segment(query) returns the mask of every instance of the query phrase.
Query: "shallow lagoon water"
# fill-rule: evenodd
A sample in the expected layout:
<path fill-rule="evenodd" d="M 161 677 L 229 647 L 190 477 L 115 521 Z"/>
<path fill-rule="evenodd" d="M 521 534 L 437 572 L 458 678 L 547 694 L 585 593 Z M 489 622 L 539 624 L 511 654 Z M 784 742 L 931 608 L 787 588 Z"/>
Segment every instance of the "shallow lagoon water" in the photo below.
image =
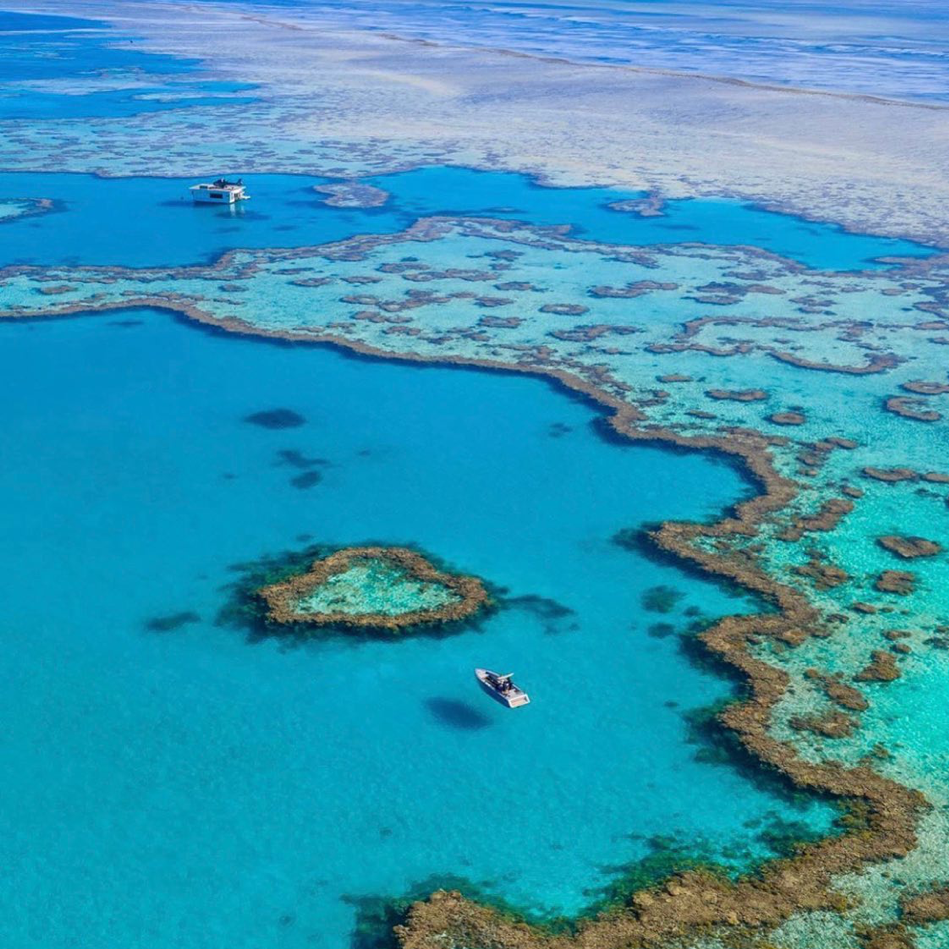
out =
<path fill-rule="evenodd" d="M 3 569 L 6 682 L 0 704 L 5 727 L 1 853 L 9 878 L 0 895 L 7 947 L 344 946 L 355 919 L 350 897 L 402 894 L 432 875 L 459 874 L 538 914 L 580 911 L 615 866 L 647 853 L 644 836 L 679 833 L 743 864 L 769 853 L 757 835 L 776 816 L 826 830 L 832 814 L 824 805 L 793 806 L 728 765 L 696 761 L 682 713 L 729 695 L 727 683 L 687 662 L 675 636 L 648 635 L 657 621 L 684 631 L 690 606 L 709 616 L 750 607 L 715 588 L 610 542 L 617 530 L 666 517 L 711 518 L 746 490 L 737 473 L 703 457 L 607 443 L 592 428 L 593 411 L 536 380 L 478 372 L 369 363 L 319 348 L 286 347 L 211 334 L 149 311 L 0 327 L 5 445 L 0 491 L 6 540 Z M 475 629 L 393 642 L 326 637 L 295 648 L 274 639 L 251 643 L 244 630 L 214 624 L 240 563 L 310 543 L 409 542 L 520 597 L 549 597 L 571 612 L 510 604 Z M 480 664 L 513 669 L 534 700 L 530 708 L 510 713 L 477 691 L 471 669 Z M 280 453 L 290 448 L 327 461 L 320 485 L 300 491 Z M 292 430 L 268 430 L 243 421 L 250 413 L 289 407 L 307 420 Z M 666 614 L 644 611 L 643 594 L 661 584 L 682 592 Z M 162 634 L 148 630 L 149 620 L 190 613 L 200 617 Z"/>
<path fill-rule="evenodd" d="M 0 173 L 0 199 L 49 198 L 57 202 L 57 212 L 7 223 L 0 237 L 0 263 L 117 265 L 139 267 L 209 262 L 228 249 L 306 246 L 344 239 L 356 233 L 395 233 L 422 217 L 441 214 L 485 216 L 567 227 L 583 239 L 633 245 L 699 243 L 758 246 L 813 267 L 840 270 L 872 269 L 883 266 L 874 259 L 889 256 L 929 256 L 933 249 L 909 241 L 848 233 L 834 225 L 812 222 L 728 200 L 680 200 L 667 202 L 660 217 L 641 217 L 633 212 L 611 209 L 612 203 L 646 197 L 641 193 L 599 188 L 548 188 L 537 184 L 525 175 L 438 166 L 365 180 L 391 195 L 382 207 L 361 209 L 330 207 L 313 188 L 331 179 L 293 175 L 251 175 L 245 180 L 252 200 L 228 209 L 192 205 L 187 186 L 201 179 L 125 178 L 110 179 L 78 174 Z M 204 178 L 222 173 L 214 168 Z"/>

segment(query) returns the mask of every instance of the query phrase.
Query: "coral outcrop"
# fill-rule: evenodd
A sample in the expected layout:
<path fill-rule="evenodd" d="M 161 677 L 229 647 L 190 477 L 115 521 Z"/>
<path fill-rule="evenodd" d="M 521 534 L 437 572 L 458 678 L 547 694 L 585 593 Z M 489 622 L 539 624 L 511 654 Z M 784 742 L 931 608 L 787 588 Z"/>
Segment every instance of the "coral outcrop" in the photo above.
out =
<path fill-rule="evenodd" d="M 887 570 L 881 573 L 875 581 L 874 586 L 878 592 L 891 593 L 899 595 L 908 595 L 914 592 L 916 585 L 916 575 L 907 571 Z"/>
<path fill-rule="evenodd" d="M 942 548 L 939 543 L 923 538 L 915 536 L 886 535 L 876 539 L 879 545 L 902 559 L 911 559 L 935 556 L 941 552 Z"/>
<path fill-rule="evenodd" d="M 418 552 L 398 547 L 354 547 L 340 550 L 326 557 L 315 560 L 307 571 L 280 582 L 262 588 L 257 592 L 267 605 L 267 619 L 273 623 L 288 625 L 334 626 L 395 632 L 421 625 L 455 622 L 471 616 L 487 604 L 488 595 L 483 583 L 476 577 L 442 572 Z"/>

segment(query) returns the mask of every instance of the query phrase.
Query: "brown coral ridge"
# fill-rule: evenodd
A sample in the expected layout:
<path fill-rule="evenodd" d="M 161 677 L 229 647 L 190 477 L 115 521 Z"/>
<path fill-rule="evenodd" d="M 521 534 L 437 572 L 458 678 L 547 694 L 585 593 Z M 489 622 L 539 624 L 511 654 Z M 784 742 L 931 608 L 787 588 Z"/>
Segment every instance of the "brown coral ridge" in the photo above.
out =
<path fill-rule="evenodd" d="M 854 676 L 855 681 L 864 682 L 890 682 L 902 677 L 894 657 L 891 653 L 881 650 L 875 650 L 871 655 L 871 662 Z"/>
<path fill-rule="evenodd" d="M 918 480 L 919 476 L 917 472 L 908 468 L 903 468 L 881 469 L 873 467 L 866 467 L 862 469 L 862 473 L 865 477 L 887 483 L 897 483 L 905 481 L 913 481 Z"/>
<path fill-rule="evenodd" d="M 714 389 L 710 389 L 705 392 L 706 397 L 716 400 L 726 400 L 744 402 L 762 401 L 768 398 L 768 393 L 760 389 L 736 390 Z"/>
<path fill-rule="evenodd" d="M 891 353 L 877 354 L 872 355 L 864 366 L 850 366 L 817 362 L 805 359 L 789 352 L 768 351 L 771 357 L 799 368 L 852 375 L 865 375 L 883 372 L 895 367 L 902 361 L 899 357 Z"/>
<path fill-rule="evenodd" d="M 877 544 L 890 552 L 903 559 L 913 559 L 938 555 L 942 550 L 941 545 L 934 541 L 915 536 L 886 535 L 877 539 Z"/>
<path fill-rule="evenodd" d="M 665 291 L 672 291 L 678 289 L 678 284 L 670 282 L 660 282 L 649 280 L 642 280 L 628 283 L 622 288 L 607 286 L 595 286 L 588 291 L 589 295 L 598 298 L 634 298 L 656 290 Z"/>
<path fill-rule="evenodd" d="M 795 517 L 791 523 L 778 534 L 779 539 L 786 541 L 797 542 L 806 532 L 830 532 L 836 529 L 842 519 L 854 509 L 853 502 L 844 498 L 831 498 L 822 504 L 817 513 L 809 517 Z"/>
<path fill-rule="evenodd" d="M 913 573 L 905 571 L 885 570 L 875 580 L 874 587 L 878 592 L 889 593 L 906 596 L 912 594 L 916 588 L 916 577 Z"/>
<path fill-rule="evenodd" d="M 942 420 L 942 416 L 939 412 L 925 407 L 924 403 L 918 398 L 907 396 L 891 396 L 884 401 L 884 409 L 905 419 L 931 423 Z"/>
<path fill-rule="evenodd" d="M 789 719 L 789 726 L 797 730 L 808 731 L 821 737 L 834 739 L 848 737 L 857 729 L 858 723 L 854 718 L 839 711 L 834 711 L 820 716 L 797 716 Z"/>
<path fill-rule="evenodd" d="M 713 553 L 695 546 L 697 539 L 723 540 L 731 536 L 753 536 L 761 519 L 791 502 L 797 491 L 795 483 L 775 472 L 764 439 L 685 438 L 677 433 L 638 427 L 636 418 L 620 409 L 609 422 L 616 431 L 638 441 L 654 440 L 738 456 L 762 491 L 714 526 L 666 522 L 649 536 L 661 550 L 712 576 L 732 581 L 773 603 L 776 613 L 726 617 L 698 637 L 710 653 L 742 675 L 747 684 L 748 698 L 723 710 L 720 720 L 763 765 L 785 775 L 798 787 L 839 797 L 864 815 L 861 827 L 801 848 L 795 856 L 768 864 L 758 875 L 733 881 L 696 870 L 679 874 L 657 887 L 630 895 L 629 905 L 579 923 L 576 935 L 552 934 L 465 899 L 460 893 L 439 891 L 426 901 L 415 903 L 396 932 L 403 949 L 429 949 L 450 944 L 497 949 L 621 949 L 654 946 L 712 927 L 730 927 L 734 932 L 778 925 L 800 909 L 841 909 L 841 897 L 829 888 L 833 876 L 870 863 L 907 854 L 915 844 L 915 826 L 924 798 L 864 766 L 848 769 L 836 763 L 815 765 L 801 759 L 793 749 L 772 737 L 767 729 L 772 709 L 790 684 L 788 675 L 753 656 L 748 647 L 763 636 L 780 637 L 817 626 L 818 614 L 798 592 L 768 576 L 750 554 Z"/>
<path fill-rule="evenodd" d="M 327 557 L 314 561 L 309 570 L 285 581 L 261 588 L 257 593 L 268 606 L 267 619 L 271 622 L 290 625 L 303 624 L 365 628 L 394 632 L 423 624 L 454 622 L 469 617 L 487 604 L 488 594 L 482 581 L 476 577 L 442 572 L 423 556 L 407 548 L 391 547 L 356 547 L 343 549 Z M 456 594 L 458 599 L 435 609 L 418 610 L 394 615 L 379 613 L 358 614 L 339 612 L 313 613 L 300 612 L 296 606 L 300 599 L 308 595 L 334 575 L 345 571 L 359 561 L 386 561 L 398 568 L 412 579 L 441 586 Z"/>
<path fill-rule="evenodd" d="M 811 579 L 817 589 L 825 590 L 837 587 L 847 582 L 850 578 L 846 572 L 835 565 L 825 563 L 820 557 L 815 555 L 805 564 L 794 567 L 793 572 L 797 575 Z"/>
<path fill-rule="evenodd" d="M 784 426 L 797 426 L 805 424 L 806 418 L 802 413 L 793 411 L 774 413 L 767 418 L 771 423 Z"/>
<path fill-rule="evenodd" d="M 853 450 L 858 447 L 858 443 L 852 439 L 836 436 L 831 436 L 824 439 L 824 442 L 835 447 L 845 450 Z"/>
<path fill-rule="evenodd" d="M 859 927 L 855 928 L 860 938 L 860 943 L 863 949 L 916 949 L 916 942 L 903 926 L 898 924 L 867 929 Z"/>
<path fill-rule="evenodd" d="M 901 908 L 903 920 L 911 925 L 925 925 L 940 921 L 949 920 L 949 885 L 943 884 L 928 891 L 910 897 L 904 896 L 901 902 Z"/>
<path fill-rule="evenodd" d="M 904 390 L 919 395 L 925 395 L 929 396 L 949 393 L 949 384 L 944 383 L 914 380 L 902 383 L 900 387 Z"/>
<path fill-rule="evenodd" d="M 834 675 L 825 675 L 814 669 L 808 669 L 805 673 L 805 677 L 817 683 L 828 698 L 842 708 L 852 711 L 866 711 L 869 707 L 869 703 L 861 691 L 843 682 L 841 672 Z"/>

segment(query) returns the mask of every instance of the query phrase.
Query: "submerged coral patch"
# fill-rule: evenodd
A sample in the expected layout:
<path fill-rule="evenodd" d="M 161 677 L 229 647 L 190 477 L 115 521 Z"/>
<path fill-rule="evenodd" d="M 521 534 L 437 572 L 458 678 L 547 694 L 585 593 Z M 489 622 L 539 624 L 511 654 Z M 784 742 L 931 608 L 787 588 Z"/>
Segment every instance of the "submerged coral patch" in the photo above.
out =
<path fill-rule="evenodd" d="M 160 633 L 175 631 L 187 625 L 200 622 L 200 616 L 196 613 L 192 611 L 183 611 L 181 612 L 159 617 L 154 617 L 146 621 L 145 627 L 148 631 Z"/>
<path fill-rule="evenodd" d="M 680 599 L 685 595 L 681 592 L 665 585 L 659 585 L 646 590 L 641 597 L 642 607 L 645 611 L 660 613 L 671 613 Z"/>
<path fill-rule="evenodd" d="M 305 490 L 314 487 L 322 482 L 324 476 L 318 471 L 308 470 L 292 478 L 289 483 L 293 487 L 300 490 Z"/>
<path fill-rule="evenodd" d="M 44 214 L 61 208 L 53 199 L 45 198 L 21 198 L 7 199 L 0 199 L 0 223 L 6 223 L 29 217 Z"/>
<path fill-rule="evenodd" d="M 245 422 L 265 428 L 275 430 L 299 427 L 305 424 L 306 419 L 295 411 L 285 408 L 278 408 L 265 410 L 250 414 L 244 418 Z"/>
<path fill-rule="evenodd" d="M 469 703 L 460 701 L 456 699 L 436 696 L 425 700 L 425 704 L 432 717 L 440 723 L 459 730 L 466 731 L 479 730 L 491 725 L 491 719 L 479 709 Z"/>
<path fill-rule="evenodd" d="M 721 401 L 727 400 L 741 402 L 762 401 L 768 398 L 768 394 L 764 390 L 758 389 L 739 390 L 709 389 L 705 393 L 709 398 Z"/>
<path fill-rule="evenodd" d="M 389 193 L 382 189 L 356 180 L 348 180 L 343 182 L 314 185 L 313 190 L 320 194 L 328 196 L 322 199 L 327 206 L 340 208 L 371 208 L 383 206 L 389 200 Z"/>
<path fill-rule="evenodd" d="M 275 464 L 296 468 L 302 470 L 307 470 L 315 467 L 328 465 L 329 463 L 326 459 L 320 458 L 312 458 L 307 456 L 302 452 L 296 449 L 284 449 L 277 452 L 278 461 Z"/>
<path fill-rule="evenodd" d="M 785 426 L 796 426 L 803 425 L 806 421 L 805 416 L 799 412 L 789 411 L 787 412 L 781 412 L 772 414 L 768 419 L 772 423 Z"/>
<path fill-rule="evenodd" d="M 407 548 L 393 547 L 357 547 L 347 548 L 313 562 L 307 571 L 257 591 L 267 606 L 267 618 L 274 623 L 353 627 L 395 631 L 418 625 L 457 621 L 471 616 L 487 604 L 488 596 L 484 584 L 476 577 L 442 572 L 423 556 Z"/>

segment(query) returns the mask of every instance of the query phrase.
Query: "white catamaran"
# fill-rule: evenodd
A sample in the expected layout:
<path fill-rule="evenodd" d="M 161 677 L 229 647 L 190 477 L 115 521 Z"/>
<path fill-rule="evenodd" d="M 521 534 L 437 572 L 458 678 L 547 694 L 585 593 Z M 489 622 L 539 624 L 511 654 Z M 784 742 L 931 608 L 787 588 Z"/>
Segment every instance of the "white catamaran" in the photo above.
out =
<path fill-rule="evenodd" d="M 201 183 L 189 187 L 194 203 L 223 204 L 232 205 L 240 201 L 249 200 L 250 196 L 246 194 L 246 190 L 241 178 L 233 183 L 224 178 L 220 178 L 211 183 Z"/>

